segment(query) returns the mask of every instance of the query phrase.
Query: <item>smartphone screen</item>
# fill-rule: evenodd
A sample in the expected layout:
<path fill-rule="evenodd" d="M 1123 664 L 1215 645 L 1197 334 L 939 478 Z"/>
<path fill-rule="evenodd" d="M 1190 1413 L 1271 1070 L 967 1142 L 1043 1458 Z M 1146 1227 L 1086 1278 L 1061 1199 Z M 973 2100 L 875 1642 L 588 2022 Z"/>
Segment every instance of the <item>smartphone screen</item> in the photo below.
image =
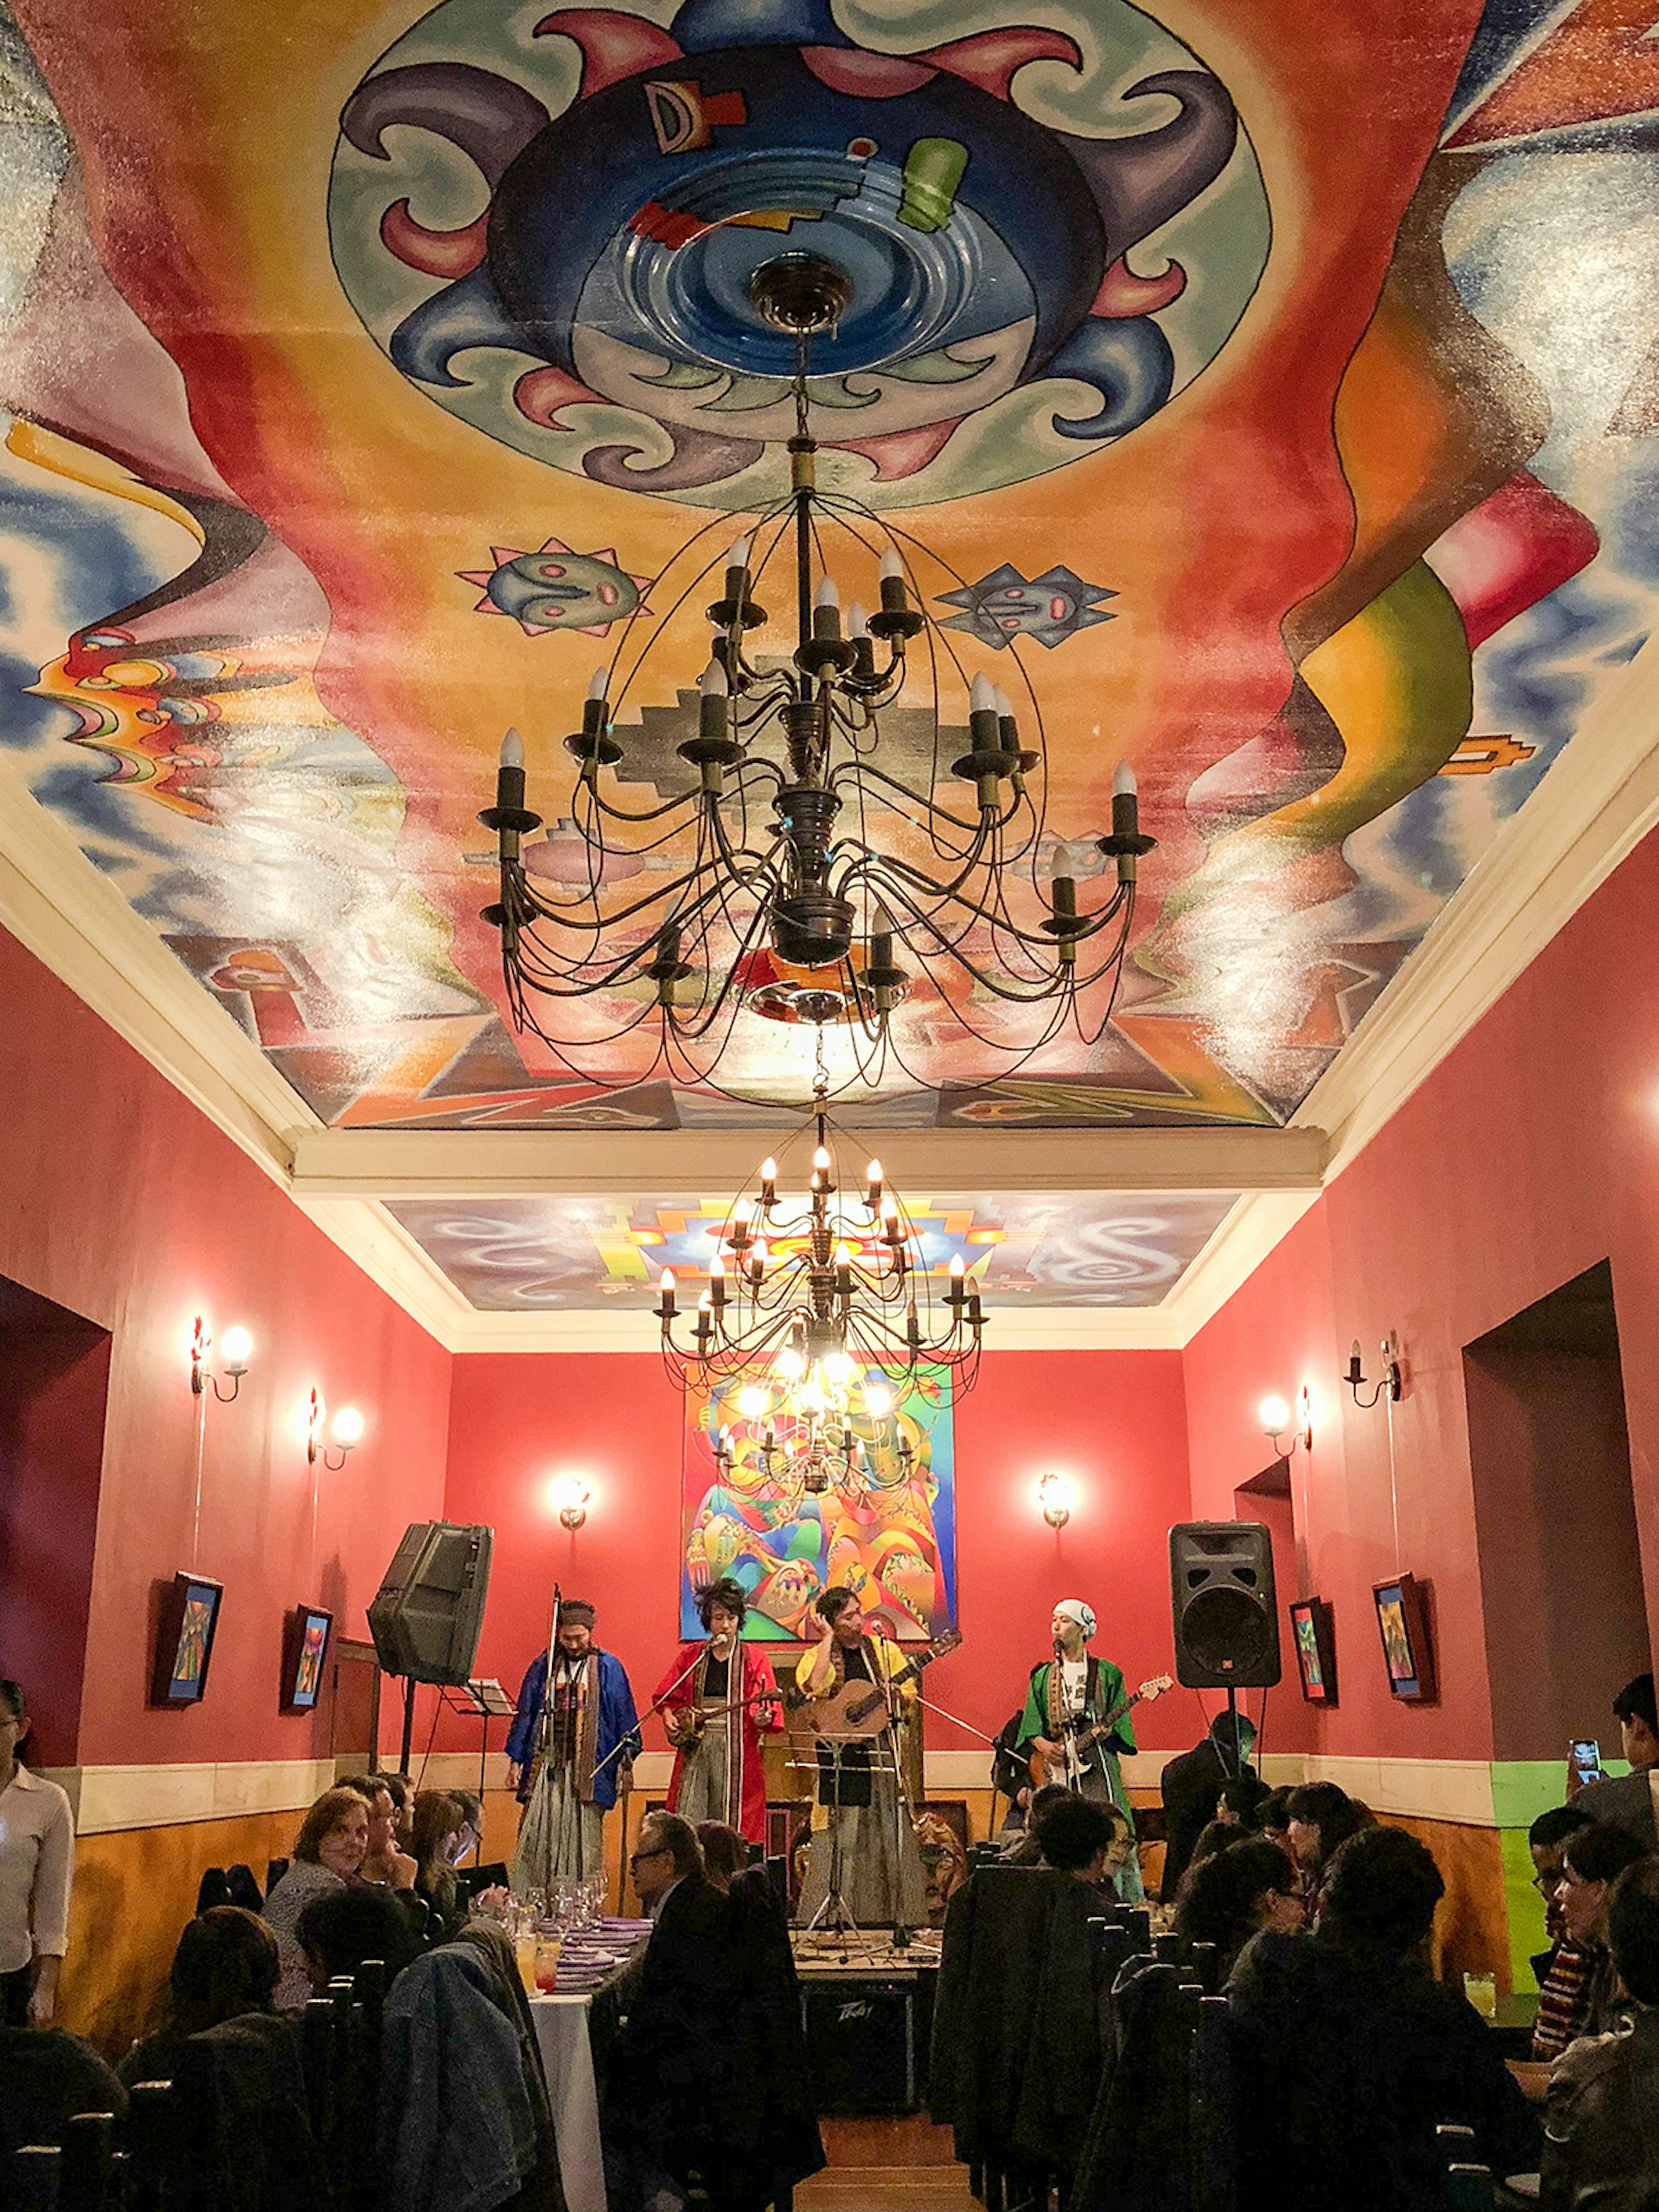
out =
<path fill-rule="evenodd" d="M 1575 1775 L 1581 1784 L 1588 1784 L 1601 1778 L 1601 1773 L 1598 1741 L 1595 1740 L 1573 1740 L 1571 1747 L 1571 1760 Z"/>

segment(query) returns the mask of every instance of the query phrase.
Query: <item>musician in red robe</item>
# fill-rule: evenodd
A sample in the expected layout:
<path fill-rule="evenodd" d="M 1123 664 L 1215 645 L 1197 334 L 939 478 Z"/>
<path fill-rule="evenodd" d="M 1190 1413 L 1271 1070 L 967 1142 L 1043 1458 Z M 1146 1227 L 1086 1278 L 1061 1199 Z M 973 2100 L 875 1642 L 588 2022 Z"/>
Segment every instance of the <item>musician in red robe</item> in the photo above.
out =
<path fill-rule="evenodd" d="M 654 1694 L 677 1755 L 667 1800 L 669 1808 L 690 1821 L 716 1820 L 737 1829 L 750 1844 L 764 1845 L 766 1798 L 760 1735 L 782 1728 L 781 1704 L 770 1663 L 757 1649 L 741 1641 L 747 1599 L 740 1583 L 727 1577 L 712 1583 L 697 1599 L 698 1613 L 708 1635 L 708 1641 L 683 1645 Z"/>

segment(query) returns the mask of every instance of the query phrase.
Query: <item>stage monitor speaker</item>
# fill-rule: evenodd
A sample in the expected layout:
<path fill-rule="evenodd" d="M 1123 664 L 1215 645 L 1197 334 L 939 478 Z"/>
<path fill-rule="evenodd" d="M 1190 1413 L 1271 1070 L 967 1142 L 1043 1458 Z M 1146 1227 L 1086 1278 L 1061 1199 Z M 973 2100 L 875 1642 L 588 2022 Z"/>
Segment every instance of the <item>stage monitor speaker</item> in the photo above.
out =
<path fill-rule="evenodd" d="M 464 1525 L 439 1521 L 410 1524 L 368 1611 L 368 1626 L 380 1668 L 386 1674 L 434 1685 L 465 1685 L 472 1673 L 489 1581 L 493 1530 L 485 1524 Z"/>
<path fill-rule="evenodd" d="M 1263 1523 L 1231 1522 L 1176 1524 L 1170 1535 L 1173 1631 L 1177 1677 L 1182 1685 L 1199 1688 L 1269 1687 L 1280 1680 L 1281 1666 L 1270 1529 Z"/>

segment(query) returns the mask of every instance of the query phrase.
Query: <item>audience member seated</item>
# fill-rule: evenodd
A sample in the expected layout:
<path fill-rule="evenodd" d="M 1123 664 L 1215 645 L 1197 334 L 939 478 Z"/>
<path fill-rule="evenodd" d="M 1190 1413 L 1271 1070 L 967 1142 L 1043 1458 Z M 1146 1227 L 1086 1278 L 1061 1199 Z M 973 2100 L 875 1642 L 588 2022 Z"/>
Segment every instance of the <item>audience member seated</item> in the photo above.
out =
<path fill-rule="evenodd" d="M 395 1809 L 394 1840 L 398 1850 L 411 1856 L 413 1794 L 406 1778 L 397 1772 L 374 1774 L 369 1778 L 386 1790 L 391 1797 Z"/>
<path fill-rule="evenodd" d="M 89 2047 L 61 2028 L 0 2026 L 0 2160 L 27 2145 L 60 2145 L 66 2122 L 83 2112 L 125 2113 L 126 2094 L 112 2070 Z"/>
<path fill-rule="evenodd" d="M 1539 2201 L 1545 2212 L 1650 2212 L 1659 2200 L 1659 1860 L 1649 1854 L 1615 1879 L 1606 1911 L 1606 1932 L 1613 1965 L 1631 2001 L 1629 2032 L 1592 2036 L 1575 2043 L 1553 2067 L 1549 2088 Z"/>
<path fill-rule="evenodd" d="M 1260 1810 L 1271 1794 L 1255 1771 L 1249 1769 L 1223 1785 L 1215 1815 L 1218 1823 L 1233 1827 L 1236 1834 L 1257 1832 Z"/>
<path fill-rule="evenodd" d="M 1077 1797 L 1079 1794 L 1062 1784 L 1046 1784 L 1036 1789 L 1030 1796 L 1027 1817 L 1022 1829 L 1003 1848 L 1003 1863 L 1012 1866 L 1034 1866 L 1039 1863 L 1042 1854 L 1036 1835 L 1036 1824 L 1045 1812 L 1054 1805 Z"/>
<path fill-rule="evenodd" d="M 1326 1868 L 1338 1849 L 1352 1837 L 1376 1825 L 1369 1810 L 1332 1782 L 1316 1782 L 1299 1786 L 1290 1793 L 1285 1808 L 1290 1850 L 1310 1893 L 1317 1893 Z"/>
<path fill-rule="evenodd" d="M 359 1872 L 362 1881 L 401 1891 L 413 1890 L 417 1868 L 413 1855 L 401 1850 L 397 1841 L 398 1808 L 387 1778 L 379 1776 L 344 1778 L 337 1786 L 352 1790 L 362 1796 L 369 1811 L 368 1844 Z"/>
<path fill-rule="evenodd" d="M 1230 1986 L 1234 2032 L 1240 2165 L 1239 2212 L 1283 2212 L 1285 2207 L 1332 2206 L 1344 2212 L 1392 2212 L 1442 2203 L 1442 2168 L 1434 2131 L 1443 2122 L 1473 2129 L 1476 2159 L 1500 2175 L 1535 2170 L 1539 2125 L 1486 2025 L 1462 1993 L 1432 1979 L 1426 1961 L 1428 1939 L 1444 1885 L 1429 1850 L 1404 1831 L 1382 1826 L 1352 1837 L 1328 1862 L 1316 1932 L 1299 1937 L 1264 1930 L 1244 1950 Z"/>
<path fill-rule="evenodd" d="M 1115 1875 L 1127 1861 L 1131 1836 L 1127 1820 L 1116 1806 L 1068 1793 L 1062 1802 L 1048 1806 L 1033 1824 L 1042 1867 L 1071 1875 L 1109 1902 L 1116 1902 Z"/>
<path fill-rule="evenodd" d="M 481 1850 L 484 1818 L 482 1798 L 468 1789 L 452 1790 L 448 1792 L 461 1814 L 461 1830 L 450 1851 L 450 1864 L 456 1875 L 457 1900 L 461 1917 L 478 1907 L 488 1912 L 506 1903 L 510 1894 L 507 1868 L 504 1863 L 462 1866 L 467 1856 Z"/>
<path fill-rule="evenodd" d="M 1188 1863 L 1188 1874 L 1194 1868 L 1225 1850 L 1240 1839 L 1240 1832 L 1237 1826 L 1216 1820 L 1209 1823 L 1198 1838 Z"/>
<path fill-rule="evenodd" d="M 1288 1786 L 1267 1792 L 1256 1810 L 1256 1831 L 1262 1836 L 1282 1845 L 1288 1852 L 1290 1849 L 1288 1803 L 1293 1792 Z"/>
<path fill-rule="evenodd" d="M 734 1880 L 745 1871 L 749 1863 L 749 1850 L 746 1839 L 728 1826 L 713 1820 L 697 1823 L 695 1832 L 702 1858 L 703 1871 L 708 1882 L 723 1894 L 730 1892 Z"/>
<path fill-rule="evenodd" d="M 1265 1927 L 1284 1935 L 1299 1934 L 1304 1921 L 1304 1902 L 1293 1864 L 1282 1847 L 1259 1837 L 1231 1841 L 1218 1851 L 1190 1865 L 1176 1900 L 1174 1928 L 1184 1942 L 1214 1944 L 1217 1954 L 1218 1987 L 1227 1979 L 1246 1943 Z"/>
<path fill-rule="evenodd" d="M 1563 1869 L 1556 1891 L 1566 1937 L 1582 1954 L 1584 1970 L 1573 2008 L 1569 2041 L 1578 2036 L 1603 2034 L 1617 2027 L 1626 2007 L 1606 1939 L 1606 1917 L 1609 1890 L 1620 1874 L 1649 1854 L 1625 1827 L 1593 1822 L 1570 1833 L 1563 1844 Z"/>
<path fill-rule="evenodd" d="M 1255 1741 L 1255 1729 L 1244 1715 L 1223 1712 L 1215 1717 L 1203 1741 L 1192 1750 L 1166 1763 L 1159 1784 L 1165 1817 L 1165 1851 L 1160 1895 L 1165 1903 L 1174 1899 L 1200 1834 L 1216 1817 L 1223 1786 L 1240 1774 Z"/>
<path fill-rule="evenodd" d="M 301 1911 L 313 1899 L 343 1889 L 360 1871 L 368 1842 L 369 1811 L 360 1794 L 338 1786 L 324 1792 L 307 1813 L 295 1843 L 293 1859 L 264 1901 L 264 1917 L 276 1938 L 281 1967 L 275 1999 L 279 2012 L 295 2013 L 302 2008 L 311 1992 L 304 1960 L 295 1939 L 295 1928 Z"/>
<path fill-rule="evenodd" d="M 1628 1777 L 1603 1778 L 1578 1792 L 1571 1802 L 1595 1822 L 1624 1827 L 1639 1844 L 1651 1850 L 1657 1844 L 1651 1777 L 1659 1763 L 1659 1711 L 1656 1711 L 1655 1675 L 1646 1672 L 1626 1684 L 1613 1702 L 1613 1713 L 1620 1724 L 1621 1754 L 1631 1765 Z"/>
<path fill-rule="evenodd" d="M 161 2023 L 155 2032 L 136 2043 L 117 2069 L 123 2086 L 173 2079 L 186 2039 L 243 2014 L 273 2014 L 279 1968 L 277 1942 L 263 1919 L 245 1909 L 226 1905 L 211 1908 L 188 1923 L 175 1949 Z"/>
<path fill-rule="evenodd" d="M 17 1757 L 31 1730 L 24 1692 L 17 1681 L 0 1678 L 0 2024 L 44 2027 L 53 2020 L 57 1984 L 67 1945 L 68 1914 L 74 1855 L 74 1828 L 68 1797 L 59 1786 L 29 1771 Z"/>
<path fill-rule="evenodd" d="M 452 1858 L 466 1830 L 465 1814 L 452 1795 L 444 1792 L 420 1791 L 414 1799 L 412 1851 L 416 1865 L 414 1889 L 424 1899 L 431 1916 L 430 1932 L 434 1942 L 444 1942 L 456 1931 L 465 1914 Z"/>
<path fill-rule="evenodd" d="M 301 1911 L 295 1933 L 307 1978 L 307 1995 L 325 1996 L 332 1979 L 353 1977 L 364 1960 L 379 1960 L 386 1965 L 388 1983 L 420 1954 L 423 1946 L 398 1899 L 374 1887 L 349 1887 L 313 1898 Z"/>
<path fill-rule="evenodd" d="M 1528 1833 L 1529 1851 L 1535 1869 L 1534 1885 L 1543 1895 L 1547 1950 L 1529 1961 L 1540 1991 L 1530 2052 L 1532 2061 L 1551 2063 L 1577 2035 L 1582 1994 L 1590 1962 L 1577 1945 L 1568 1940 L 1558 1892 L 1564 1870 L 1563 1853 L 1567 1838 L 1592 1822 L 1576 1803 L 1549 1809 L 1532 1822 Z"/>
<path fill-rule="evenodd" d="M 630 1970 L 625 2019 L 611 2052 L 602 2121 L 610 2212 L 664 2212 L 684 2204 L 685 2177 L 721 2153 L 723 2121 L 732 2093 L 732 2023 L 735 1965 L 731 1904 L 707 1878 L 697 1838 L 690 1823 L 669 1813 L 653 1813 L 643 1821 L 629 1865 L 635 1887 L 654 1927 L 642 1956 Z"/>

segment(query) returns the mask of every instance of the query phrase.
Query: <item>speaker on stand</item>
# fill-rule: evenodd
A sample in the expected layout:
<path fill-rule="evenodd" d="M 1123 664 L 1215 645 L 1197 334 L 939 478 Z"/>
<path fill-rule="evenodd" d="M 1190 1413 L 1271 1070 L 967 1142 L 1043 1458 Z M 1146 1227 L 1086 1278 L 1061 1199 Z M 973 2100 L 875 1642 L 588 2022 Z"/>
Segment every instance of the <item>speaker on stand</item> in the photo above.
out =
<path fill-rule="evenodd" d="M 493 1532 L 488 1525 L 437 1522 L 410 1523 L 368 1613 L 368 1626 L 381 1672 L 405 1680 L 401 1771 L 408 1777 L 412 1738 L 414 1688 L 418 1681 L 453 1687 L 466 1685 L 472 1673 L 489 1583 Z"/>
<path fill-rule="evenodd" d="M 1177 1679 L 1185 1686 L 1225 1689 L 1236 1726 L 1237 1691 L 1245 1687 L 1271 1687 L 1280 1680 L 1281 1666 L 1271 1534 L 1266 1523 L 1231 1522 L 1178 1523 L 1170 1532 L 1173 1638 Z"/>

